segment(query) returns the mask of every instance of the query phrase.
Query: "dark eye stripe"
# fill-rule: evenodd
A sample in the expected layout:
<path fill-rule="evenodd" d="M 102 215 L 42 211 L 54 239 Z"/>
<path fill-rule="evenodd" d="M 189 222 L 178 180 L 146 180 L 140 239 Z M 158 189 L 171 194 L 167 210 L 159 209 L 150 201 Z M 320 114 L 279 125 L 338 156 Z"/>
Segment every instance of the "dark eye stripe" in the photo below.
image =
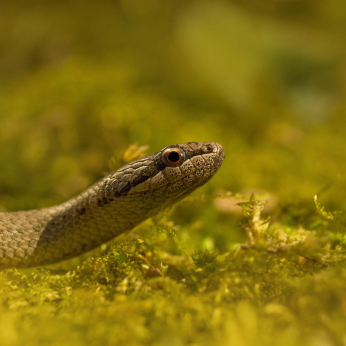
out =
<path fill-rule="evenodd" d="M 164 163 L 162 159 L 161 159 L 157 161 L 156 160 L 155 166 L 156 164 L 156 168 L 160 171 L 164 170 L 166 168 L 166 164 Z"/>

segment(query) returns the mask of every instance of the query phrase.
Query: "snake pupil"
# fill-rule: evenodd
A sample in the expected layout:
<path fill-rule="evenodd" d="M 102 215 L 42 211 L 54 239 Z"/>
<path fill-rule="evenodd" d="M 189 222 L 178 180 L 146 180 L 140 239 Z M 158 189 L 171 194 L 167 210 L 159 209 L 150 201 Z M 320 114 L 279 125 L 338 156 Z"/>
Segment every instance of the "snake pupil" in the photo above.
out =
<path fill-rule="evenodd" d="M 168 160 L 169 161 L 173 163 L 175 163 L 179 161 L 180 159 L 180 154 L 177 152 L 173 151 L 171 152 L 170 152 L 167 158 Z"/>

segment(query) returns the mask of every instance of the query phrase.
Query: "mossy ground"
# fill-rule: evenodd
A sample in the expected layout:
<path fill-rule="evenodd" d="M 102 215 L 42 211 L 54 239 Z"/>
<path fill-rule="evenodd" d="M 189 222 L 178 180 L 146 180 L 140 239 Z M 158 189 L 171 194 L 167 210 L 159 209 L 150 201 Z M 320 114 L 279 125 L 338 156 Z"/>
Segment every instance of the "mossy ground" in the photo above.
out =
<path fill-rule="evenodd" d="M 1 339 L 3 345 L 22 344 L 59 344 L 96 345 L 104 344 L 155 345 L 217 345 L 249 345 L 344 344 L 346 270 L 343 265 L 346 253 L 344 230 L 337 232 L 331 230 L 329 221 L 311 209 L 313 221 L 323 224 L 313 231 L 305 230 L 301 227 L 289 227 L 277 221 L 269 225 L 260 215 L 263 205 L 252 195 L 248 203 L 240 203 L 249 220 L 243 226 L 249 236 L 247 243 L 221 255 L 217 250 L 196 250 L 190 254 L 183 244 L 189 239 L 189 225 L 179 231 L 167 214 L 155 222 L 149 221 L 140 226 L 136 232 L 145 234 L 141 237 L 135 234 L 81 259 L 53 267 L 20 271 L 13 269 L 1 272 Z"/>
<path fill-rule="evenodd" d="M 346 185 L 346 101 L 345 54 L 346 6 L 344 1 L 207 1 L 202 3 L 191 1 L 104 1 L 30 1 L 0 3 L 0 93 L 0 211 L 7 211 L 46 207 L 59 203 L 81 192 L 107 172 L 143 153 L 156 151 L 169 144 L 198 140 L 217 141 L 225 147 L 226 159 L 220 171 L 210 182 L 178 205 L 96 250 L 66 262 L 43 268 L 2 270 L 0 274 L 0 344 L 5 346 L 26 345 L 284 345 L 346 345 L 346 301 L 345 237 Z"/>

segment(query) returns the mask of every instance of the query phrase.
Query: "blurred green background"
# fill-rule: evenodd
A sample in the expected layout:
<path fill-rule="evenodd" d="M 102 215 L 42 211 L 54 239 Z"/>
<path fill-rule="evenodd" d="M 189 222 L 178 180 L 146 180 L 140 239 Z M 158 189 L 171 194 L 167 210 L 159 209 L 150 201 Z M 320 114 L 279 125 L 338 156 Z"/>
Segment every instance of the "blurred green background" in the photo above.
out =
<path fill-rule="evenodd" d="M 323 190 L 322 203 L 329 209 L 346 210 L 346 39 L 346 2 L 342 0 L 257 0 L 202 1 L 116 0 L 0 1 L 0 212 L 47 207 L 74 197 L 109 171 L 109 160 L 132 144 L 149 145 L 149 154 L 171 144 L 192 141 L 217 141 L 225 147 L 226 159 L 220 171 L 207 185 L 196 191 L 190 200 L 177 207 L 172 218 L 189 236 L 182 247 L 191 252 L 195 249 L 216 248 L 222 253 L 229 251 L 238 243 L 247 241 L 240 226 L 240 208 L 233 205 L 238 201 L 202 199 L 201 195 L 214 196 L 228 191 L 244 194 L 254 192 L 267 194 L 268 203 L 267 212 L 282 215 L 282 206 L 303 201 L 313 209 L 313 195 Z M 21 338 L 11 329 L 23 316 L 17 315 L 8 320 L 8 345 L 15 344 Z M 83 328 L 89 328 L 81 314 L 80 332 L 61 323 L 63 329 L 75 334 L 75 345 L 83 344 Z M 92 315 L 96 305 L 82 307 L 90 296 L 80 290 L 78 308 Z M 236 311 L 247 320 L 249 315 L 257 324 L 254 309 L 245 304 Z M 58 333 L 52 323 L 42 340 Z M 110 332 L 110 316 L 107 328 L 98 332 L 103 336 Z M 33 331 L 33 345 L 38 344 L 37 331 Z M 301 294 L 309 297 L 310 284 L 306 284 L 307 289 Z M 317 341 L 309 344 L 323 345 L 318 333 Z M 140 307 L 131 305 L 135 317 Z M 159 345 L 171 343 L 168 337 Z M 281 329 L 273 327 L 279 338 Z M 290 223 L 300 228 L 299 220 Z M 198 304 L 189 296 L 191 306 Z M 25 335 L 31 335 L 30 323 Z M 161 306 L 167 310 L 167 302 L 163 301 Z M 335 287 L 340 284 L 334 275 Z M 105 317 L 100 309 L 100 320 Z"/>
<path fill-rule="evenodd" d="M 253 191 L 269 193 L 274 204 L 285 200 L 308 199 L 312 205 L 312 196 L 331 183 L 335 184 L 323 197 L 324 202 L 344 211 L 346 207 L 346 142 L 344 129 L 346 125 L 346 5 L 345 1 L 273 1 L 159 1 L 155 0 L 93 1 L 24 1 L 0 2 L 0 210 L 9 211 L 49 206 L 75 196 L 109 170 L 109 159 L 133 143 L 150 146 L 149 152 L 154 152 L 169 144 L 191 141 L 218 141 L 226 148 L 226 160 L 219 174 L 197 194 L 227 191 L 246 193 Z M 232 215 L 233 209 L 222 204 L 220 213 L 237 228 L 238 224 Z M 204 229 L 205 235 L 224 234 L 225 228 L 220 223 Z M 193 218 L 196 209 L 190 206 L 188 214 Z M 224 237 L 220 236 L 219 246 L 223 247 Z"/>
<path fill-rule="evenodd" d="M 227 161 L 214 184 L 233 191 L 248 188 L 269 190 L 279 194 L 291 195 L 295 193 L 309 197 L 336 175 L 345 172 L 345 154 L 344 143 L 346 68 L 345 63 L 346 5 L 344 1 L 265 1 L 260 4 L 256 1 L 203 2 L 185 1 L 166 2 L 130 0 L 126 1 L 30 1 L 2 2 L 0 10 L 1 125 L 1 205 L 12 210 L 19 200 L 24 208 L 49 204 L 52 198 L 61 200 L 80 191 L 107 169 L 108 159 L 117 151 L 125 148 L 131 143 L 150 145 L 152 152 L 172 143 L 199 140 L 219 141 L 226 147 Z"/>

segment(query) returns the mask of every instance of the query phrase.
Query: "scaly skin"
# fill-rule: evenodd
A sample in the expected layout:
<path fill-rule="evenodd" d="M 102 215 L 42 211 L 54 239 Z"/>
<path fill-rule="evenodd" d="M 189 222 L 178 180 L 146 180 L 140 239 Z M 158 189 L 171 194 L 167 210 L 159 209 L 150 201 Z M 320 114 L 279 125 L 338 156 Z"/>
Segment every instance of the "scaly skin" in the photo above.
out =
<path fill-rule="evenodd" d="M 105 177 L 77 197 L 57 206 L 36 210 L 0 213 L 0 268 L 17 267 L 26 267 L 50 264 L 73 257 L 90 250 L 112 239 L 125 231 L 133 228 L 141 222 L 181 199 L 206 182 L 218 171 L 224 159 L 224 149 L 220 144 L 213 142 L 191 142 L 183 144 L 171 145 L 155 153 L 134 161 Z M 173 156 L 167 156 L 173 150 Z"/>

